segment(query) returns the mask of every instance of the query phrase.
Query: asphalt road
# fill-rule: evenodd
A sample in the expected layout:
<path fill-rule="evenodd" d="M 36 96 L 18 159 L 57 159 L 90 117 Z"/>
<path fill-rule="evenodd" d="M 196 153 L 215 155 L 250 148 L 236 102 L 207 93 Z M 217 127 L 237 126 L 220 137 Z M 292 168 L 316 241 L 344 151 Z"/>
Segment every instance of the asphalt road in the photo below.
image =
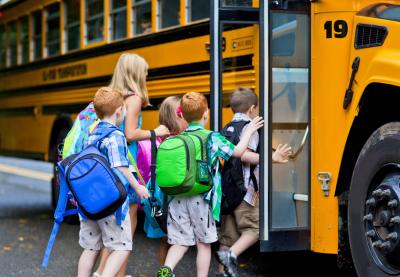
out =
<path fill-rule="evenodd" d="M 52 227 L 50 189 L 50 183 L 45 181 L 0 172 L 0 277 L 17 276 L 25 277 L 36 276 L 55 276 L 60 277 L 75 276 L 78 260 L 81 250 L 78 244 L 78 238 L 79 226 L 66 224 L 62 225 L 55 244 L 48 269 L 41 268 L 41 260 Z M 240 276 L 306 276 L 310 275 L 323 276 L 347 276 L 336 269 L 335 256 L 313 254 L 308 252 L 261 254 L 255 249 L 246 253 L 240 260 Z M 139 224 L 137 233 L 134 238 L 134 250 L 128 268 L 128 273 L 134 276 L 155 276 L 159 265 L 157 255 L 159 241 L 147 239 L 142 230 L 143 225 Z M 176 270 L 176 276 L 195 276 L 195 249 L 191 249 Z M 51 165 L 44 163 L 7 159 L 0 157 L 0 163 L 34 169 L 43 172 L 51 172 Z M 217 266 L 214 258 L 209 276 L 213 276 Z"/>

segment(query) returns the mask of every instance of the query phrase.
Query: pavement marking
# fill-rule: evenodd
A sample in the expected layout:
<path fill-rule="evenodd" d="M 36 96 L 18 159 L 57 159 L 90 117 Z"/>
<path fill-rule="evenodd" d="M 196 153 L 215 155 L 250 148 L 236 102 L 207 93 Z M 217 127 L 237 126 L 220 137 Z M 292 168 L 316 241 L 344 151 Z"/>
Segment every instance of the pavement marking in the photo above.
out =
<path fill-rule="evenodd" d="M 45 181 L 49 181 L 53 178 L 53 174 L 51 173 L 46 173 L 34 170 L 19 167 L 6 165 L 4 164 L 0 164 L 0 172 L 16 175 L 20 176 L 25 177 L 42 180 Z"/>

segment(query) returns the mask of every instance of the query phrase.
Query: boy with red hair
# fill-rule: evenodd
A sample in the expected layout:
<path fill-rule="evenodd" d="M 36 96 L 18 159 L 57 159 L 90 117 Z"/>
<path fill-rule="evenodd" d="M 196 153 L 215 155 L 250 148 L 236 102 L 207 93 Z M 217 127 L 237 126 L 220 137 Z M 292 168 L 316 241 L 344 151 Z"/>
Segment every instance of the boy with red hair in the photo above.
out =
<path fill-rule="evenodd" d="M 256 117 L 250 122 L 239 143 L 235 146 L 219 133 L 215 132 L 210 135 L 207 144 L 207 149 L 209 172 L 214 172 L 212 189 L 203 195 L 198 195 L 190 197 L 174 197 L 169 206 L 168 227 L 168 243 L 172 245 L 168 252 L 164 266 L 159 269 L 158 276 L 174 276 L 173 271 L 175 267 L 182 258 L 190 246 L 196 245 L 198 250 L 196 262 L 197 268 L 197 277 L 207 277 L 208 275 L 211 259 L 211 248 L 210 244 L 218 240 L 215 220 L 219 221 L 220 217 L 221 189 L 221 178 L 218 171 L 219 161 L 218 157 L 228 161 L 230 157 L 241 157 L 246 150 L 250 139 L 253 133 L 263 126 L 263 121 L 261 117 Z M 202 94 L 195 92 L 191 92 L 184 95 L 181 101 L 181 107 L 184 118 L 189 124 L 187 132 L 203 129 L 209 119 L 208 104 L 206 98 Z"/>

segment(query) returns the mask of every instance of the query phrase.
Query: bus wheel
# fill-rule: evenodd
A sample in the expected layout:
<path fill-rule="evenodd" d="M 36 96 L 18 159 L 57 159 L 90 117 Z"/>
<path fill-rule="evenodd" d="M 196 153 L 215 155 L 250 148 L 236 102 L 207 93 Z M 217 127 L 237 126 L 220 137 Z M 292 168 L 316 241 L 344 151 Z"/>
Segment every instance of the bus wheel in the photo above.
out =
<path fill-rule="evenodd" d="M 62 147 L 62 144 L 70 129 L 62 128 L 57 137 L 55 145 L 53 145 L 51 151 L 50 150 L 51 160 L 54 165 L 54 172 L 53 170 L 54 176 L 51 181 L 52 195 L 52 204 L 54 209 L 56 208 L 58 200 L 60 187 L 59 186 L 59 177 L 57 169 L 57 163 L 61 158 L 61 152 L 59 155 L 59 148 Z M 77 215 L 73 215 L 71 216 L 65 217 L 64 222 L 68 223 L 69 224 L 75 224 L 79 223 L 79 219 Z M 68 202 L 67 207 L 67 209 L 72 208 L 73 208 L 72 204 Z"/>
<path fill-rule="evenodd" d="M 400 276 L 400 122 L 393 122 L 382 126 L 373 133 L 365 144 L 359 156 L 353 173 L 349 195 L 348 212 L 348 222 L 350 245 L 354 263 L 359 276 Z"/>
<path fill-rule="evenodd" d="M 69 131 L 67 128 L 63 128 L 58 134 L 54 144 L 51 146 L 49 154 L 50 160 L 53 164 L 53 177 L 51 181 L 52 197 L 52 205 L 54 209 L 56 208 L 58 200 L 59 192 L 59 185 L 58 174 L 56 166 L 57 166 L 57 162 L 62 158 L 59 154 L 59 147 L 62 147 L 62 144 Z"/>

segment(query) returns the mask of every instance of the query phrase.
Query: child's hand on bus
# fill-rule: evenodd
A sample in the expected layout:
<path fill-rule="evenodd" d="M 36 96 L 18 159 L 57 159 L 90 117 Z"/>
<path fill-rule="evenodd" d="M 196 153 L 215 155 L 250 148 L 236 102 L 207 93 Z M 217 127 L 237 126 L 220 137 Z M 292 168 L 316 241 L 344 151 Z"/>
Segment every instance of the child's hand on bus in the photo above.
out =
<path fill-rule="evenodd" d="M 258 116 L 251 120 L 251 121 L 248 125 L 246 129 L 246 131 L 251 133 L 251 134 L 255 132 L 259 129 L 263 127 L 264 123 L 264 121 L 262 117 Z"/>
<path fill-rule="evenodd" d="M 141 199 L 148 199 L 150 196 L 150 194 L 146 187 L 142 186 L 143 185 L 139 185 L 135 187 L 135 191 L 140 198 Z"/>
<path fill-rule="evenodd" d="M 276 163 L 282 163 L 280 164 L 286 163 L 289 161 L 289 157 L 292 153 L 292 148 L 287 144 L 279 144 L 272 156 L 272 161 Z"/>
<path fill-rule="evenodd" d="M 159 126 L 155 129 L 154 130 L 157 137 L 164 137 L 170 135 L 170 132 L 168 128 L 164 125 L 161 125 Z"/>

